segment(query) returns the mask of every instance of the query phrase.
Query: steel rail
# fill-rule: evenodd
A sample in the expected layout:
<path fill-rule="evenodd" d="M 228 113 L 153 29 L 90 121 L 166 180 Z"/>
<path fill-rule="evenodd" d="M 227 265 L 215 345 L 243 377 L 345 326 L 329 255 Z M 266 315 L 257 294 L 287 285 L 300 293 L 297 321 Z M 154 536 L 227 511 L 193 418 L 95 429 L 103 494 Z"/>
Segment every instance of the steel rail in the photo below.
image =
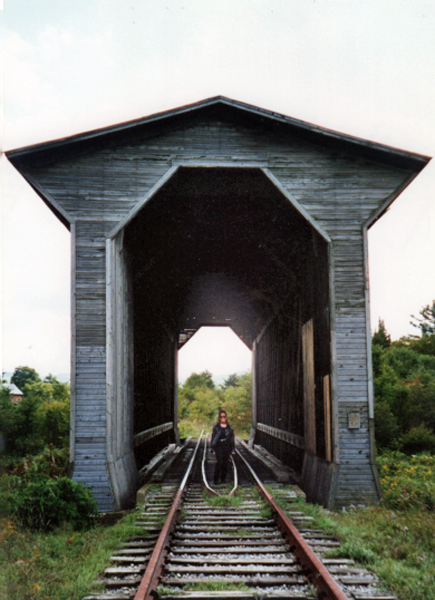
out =
<path fill-rule="evenodd" d="M 204 450 L 202 462 L 202 475 L 203 485 L 208 495 L 215 497 L 221 495 L 213 489 L 208 483 L 205 470 L 206 455 L 207 445 L 207 437 L 205 436 Z M 233 487 L 228 495 L 231 496 L 235 495 L 238 489 L 238 477 L 237 468 L 234 459 L 232 455 L 230 455 L 232 465 L 233 469 Z"/>
<path fill-rule="evenodd" d="M 234 478 L 233 481 L 233 487 L 229 494 L 229 496 L 234 496 L 238 489 L 238 477 L 237 468 L 234 459 L 232 455 L 230 455 L 231 460 L 233 467 Z"/>
<path fill-rule="evenodd" d="M 215 497 L 219 496 L 218 492 L 217 492 L 211 488 L 209 484 L 206 476 L 205 467 L 207 447 L 207 438 L 205 435 L 204 440 L 204 449 L 201 467 L 202 471 L 202 477 L 203 487 L 208 495 Z"/>
<path fill-rule="evenodd" d="M 349 600 L 349 598 L 331 575 L 325 566 L 307 543 L 290 519 L 286 514 L 263 484 L 249 463 L 237 450 L 236 452 L 245 464 L 253 477 L 261 496 L 271 507 L 276 516 L 277 523 L 281 530 L 285 535 L 295 554 L 302 564 L 310 572 L 310 580 L 314 585 L 322 594 L 322 600 Z"/>
<path fill-rule="evenodd" d="M 203 432 L 201 432 L 192 457 L 183 479 L 173 501 L 172 505 L 157 541 L 138 589 L 133 600 L 149 600 L 153 595 L 157 587 L 165 558 L 168 551 L 169 543 L 171 535 L 176 525 L 181 504 L 186 485 L 194 464 L 201 441 Z"/>

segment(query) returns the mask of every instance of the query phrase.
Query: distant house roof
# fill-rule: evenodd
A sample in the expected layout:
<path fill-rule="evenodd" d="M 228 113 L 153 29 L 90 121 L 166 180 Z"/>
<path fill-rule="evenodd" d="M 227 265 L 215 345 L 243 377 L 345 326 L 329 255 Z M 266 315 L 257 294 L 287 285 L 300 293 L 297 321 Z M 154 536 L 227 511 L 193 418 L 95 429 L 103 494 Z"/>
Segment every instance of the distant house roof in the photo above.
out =
<path fill-rule="evenodd" d="M 8 388 L 11 394 L 16 396 L 18 395 L 23 396 L 23 393 L 15 384 L 11 383 L 10 383 L 3 386 Z"/>

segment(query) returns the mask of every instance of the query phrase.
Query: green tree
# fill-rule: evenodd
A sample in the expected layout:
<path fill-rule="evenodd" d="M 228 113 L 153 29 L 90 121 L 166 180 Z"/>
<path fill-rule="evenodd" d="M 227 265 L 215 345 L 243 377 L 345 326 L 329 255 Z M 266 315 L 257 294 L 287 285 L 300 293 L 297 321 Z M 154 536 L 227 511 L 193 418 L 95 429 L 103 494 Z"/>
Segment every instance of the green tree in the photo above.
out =
<path fill-rule="evenodd" d="M 11 378 L 11 383 L 13 383 L 22 391 L 24 391 L 24 386 L 28 383 L 36 382 L 41 381 L 38 373 L 34 369 L 27 366 L 21 366 L 16 368 Z"/>
<path fill-rule="evenodd" d="M 200 374 L 193 373 L 178 389 L 178 406 L 179 428 L 181 436 L 192 435 L 197 435 L 202 428 L 210 430 L 216 422 L 219 410 L 224 409 L 228 412 L 230 422 L 238 435 L 249 435 L 251 424 L 251 372 L 243 375 L 230 375 L 226 381 L 231 383 L 217 388 L 212 381 L 211 375 L 207 370 Z"/>
<path fill-rule="evenodd" d="M 52 386 L 53 390 L 53 399 L 61 401 L 69 401 L 70 397 L 70 383 L 61 382 L 56 378 L 50 374 L 44 379 L 44 382 L 48 383 Z"/>
<path fill-rule="evenodd" d="M 432 303 L 425 306 L 420 310 L 419 315 L 421 316 L 417 317 L 411 314 L 411 318 L 416 322 L 410 321 L 411 325 L 417 328 L 419 328 L 422 336 L 423 337 L 430 335 L 435 334 L 435 300 L 433 300 Z"/>
<path fill-rule="evenodd" d="M 373 362 L 374 384 L 376 404 L 375 409 L 375 434 L 378 447 L 383 448 L 401 449 L 407 451 L 420 445 L 421 449 L 430 447 L 430 437 L 421 429 L 422 425 L 434 434 L 435 428 L 435 356 L 422 354 L 413 348 L 414 341 L 410 339 L 394 342 L 388 347 L 383 347 L 373 343 Z"/>
<path fill-rule="evenodd" d="M 211 427 L 216 418 L 222 399 L 220 390 L 205 387 L 197 389 L 194 400 L 190 405 L 190 418 L 199 423 L 202 423 L 207 426 Z"/>
<path fill-rule="evenodd" d="M 377 447 L 382 448 L 397 449 L 399 445 L 400 428 L 396 418 L 387 402 L 380 401 L 375 403 L 375 436 Z"/>
<path fill-rule="evenodd" d="M 399 345 L 408 347 L 418 353 L 422 355 L 430 356 L 435 357 L 435 334 L 431 334 L 423 337 L 405 337 L 401 338 L 398 342 L 394 342 L 394 345 Z"/>
<path fill-rule="evenodd" d="M 375 332 L 372 338 L 372 343 L 380 346 L 385 349 L 391 345 L 391 337 L 388 333 L 386 329 L 384 321 L 381 319 L 379 319 L 378 329 Z"/>
<path fill-rule="evenodd" d="M 241 384 L 239 384 L 239 379 L 236 373 L 229 375 L 227 379 L 226 378 L 221 386 L 224 390 L 230 387 L 237 387 Z"/>
<path fill-rule="evenodd" d="M 58 447 L 64 447 L 68 445 L 69 439 L 70 417 L 70 404 L 69 399 L 65 400 L 55 400 L 42 402 L 38 408 L 36 419 L 36 427 L 40 437 L 44 445 L 49 444 Z"/>
<path fill-rule="evenodd" d="M 38 395 L 32 393 L 28 394 L 24 393 L 24 395 L 19 403 L 15 406 L 13 426 L 11 431 L 8 436 L 8 449 L 22 456 L 39 452 L 43 446 L 43 442 L 39 435 L 39 430 L 37 416 L 38 410 L 41 400 Z M 25 389 L 26 390 L 32 384 L 26 384 Z"/>
<path fill-rule="evenodd" d="M 69 384 L 61 383 L 51 376 L 50 381 L 32 380 L 27 382 L 23 387 L 23 397 L 17 405 L 13 405 L 10 399 L 9 389 L 4 388 L 0 396 L 0 418 L 2 425 L 2 432 L 7 439 L 7 452 L 20 456 L 41 452 L 45 446 L 51 444 L 56 447 L 66 447 L 69 437 L 69 425 L 70 403 Z"/>
<path fill-rule="evenodd" d="M 212 374 L 206 370 L 199 374 L 195 373 L 192 373 L 185 382 L 183 388 L 187 388 L 192 389 L 205 387 L 211 389 L 215 389 L 215 385 L 212 378 Z"/>
<path fill-rule="evenodd" d="M 230 423 L 234 428 L 236 433 L 241 436 L 249 436 L 251 425 L 252 389 L 252 374 L 249 372 L 237 377 L 236 385 L 232 385 L 226 388 L 224 392 L 224 400 L 221 408 L 225 409 L 228 414 L 228 419 Z"/>
<path fill-rule="evenodd" d="M 8 443 L 8 439 L 13 431 L 14 421 L 14 406 L 12 402 L 10 397 L 10 393 L 9 389 L 5 386 L 0 386 L 0 433 L 2 433 L 6 440 L 6 444 Z"/>

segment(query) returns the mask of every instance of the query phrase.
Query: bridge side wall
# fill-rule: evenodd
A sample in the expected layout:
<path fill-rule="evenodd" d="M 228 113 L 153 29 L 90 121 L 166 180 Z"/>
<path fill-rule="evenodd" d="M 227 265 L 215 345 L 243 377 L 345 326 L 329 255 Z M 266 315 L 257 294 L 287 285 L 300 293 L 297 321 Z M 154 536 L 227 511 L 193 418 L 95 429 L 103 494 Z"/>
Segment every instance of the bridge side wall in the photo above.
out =
<path fill-rule="evenodd" d="M 75 378 L 73 382 L 74 395 L 73 399 L 75 420 L 73 466 L 73 479 L 91 487 L 100 511 L 109 511 L 114 509 L 114 500 L 107 465 L 106 444 L 107 426 L 106 417 L 106 361 L 107 357 L 106 344 L 106 255 L 105 251 L 106 229 L 103 222 L 95 221 L 80 221 L 75 223 L 75 259 L 73 315 L 75 345 L 73 352 Z"/>

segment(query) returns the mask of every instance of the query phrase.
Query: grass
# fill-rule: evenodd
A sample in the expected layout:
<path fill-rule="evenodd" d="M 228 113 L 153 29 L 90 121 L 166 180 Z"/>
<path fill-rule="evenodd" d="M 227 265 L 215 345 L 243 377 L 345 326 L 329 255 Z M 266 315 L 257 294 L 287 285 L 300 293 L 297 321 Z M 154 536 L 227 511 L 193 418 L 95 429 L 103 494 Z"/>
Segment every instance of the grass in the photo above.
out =
<path fill-rule="evenodd" d="M 330 555 L 352 558 L 375 572 L 390 590 L 397 594 L 400 599 L 431 600 L 435 597 L 435 519 L 433 514 L 417 510 L 394 512 L 385 507 L 360 509 L 332 517 L 339 537 L 343 542 L 340 549 Z"/>
<path fill-rule="evenodd" d="M 242 495 L 237 493 L 231 496 L 227 494 L 221 494 L 218 496 L 209 496 L 203 491 L 202 493 L 204 500 L 208 502 L 211 506 L 216 507 L 226 507 L 224 506 L 236 507 L 240 506 L 243 499 Z"/>
<path fill-rule="evenodd" d="M 32 532 L 20 529 L 18 525 L 8 518 L 2 517 L 0 521 L 0 598 L 12 600 L 81 600 L 84 596 L 98 589 L 94 582 L 107 566 L 109 558 L 120 541 L 131 535 L 142 533 L 134 524 L 138 513 L 129 513 L 114 525 L 108 526 L 99 525 L 86 532 L 74 532 L 67 526 L 59 528 L 50 533 Z"/>
<path fill-rule="evenodd" d="M 252 535 L 252 531 L 247 529 L 239 528 L 240 529 L 230 530 L 222 530 L 221 533 L 222 535 L 243 536 Z"/>
<path fill-rule="evenodd" d="M 252 589 L 243 583 L 236 583 L 220 579 L 214 579 L 212 580 L 199 580 L 187 586 L 181 586 L 184 591 L 206 592 L 205 591 L 211 592 L 222 591 L 248 591 Z M 161 598 L 161 597 L 177 595 L 180 593 L 180 588 L 167 586 L 163 585 L 159 585 L 157 589 L 158 597 Z"/>
<path fill-rule="evenodd" d="M 189 591 L 246 591 L 250 589 L 246 584 L 242 583 L 236 583 L 224 580 L 214 579 L 212 580 L 199 580 L 193 583 L 188 586 Z"/>
<path fill-rule="evenodd" d="M 338 512 L 325 511 L 320 507 L 306 504 L 303 500 L 298 499 L 290 505 L 280 501 L 284 509 L 295 508 L 314 518 L 310 527 L 322 529 L 325 533 L 337 535 L 341 543 L 340 548 L 331 550 L 326 554 L 331 557 L 348 558 L 376 573 L 387 589 L 396 594 L 399 600 L 433 600 L 435 596 L 435 513 L 432 508 L 432 494 L 435 457 L 427 456 L 404 457 L 396 454 L 379 457 L 378 467 L 380 471 L 385 500 L 379 506 L 359 508 Z"/>
<path fill-rule="evenodd" d="M 435 593 L 435 457 L 422 455 L 407 457 L 399 453 L 390 453 L 379 457 L 378 464 L 385 500 L 380 506 L 355 509 L 337 513 L 326 511 L 317 506 L 307 504 L 299 498 L 289 504 L 283 499 L 278 500 L 284 510 L 297 509 L 313 517 L 312 527 L 322 529 L 325 533 L 334 534 L 341 540 L 341 547 L 328 552 L 330 556 L 349 558 L 375 572 L 389 589 L 401 600 L 434 600 Z M 67 525 L 49 533 L 33 532 L 20 528 L 18 523 L 9 518 L 4 502 L 0 511 L 0 598 L 11 600 L 80 600 L 86 595 L 98 591 L 95 582 L 107 566 L 108 559 L 120 542 L 130 535 L 142 533 L 134 524 L 138 513 L 129 513 L 114 525 L 108 526 L 99 525 L 86 532 L 74 532 Z M 219 581 L 199 581 L 197 591 L 222 591 L 227 589 L 244 590 L 241 586 Z M 204 497 L 213 506 L 238 506 L 243 499 L 243 493 L 235 496 L 223 495 L 216 498 Z M 165 595 L 171 595 L 169 588 L 164 590 Z"/>

